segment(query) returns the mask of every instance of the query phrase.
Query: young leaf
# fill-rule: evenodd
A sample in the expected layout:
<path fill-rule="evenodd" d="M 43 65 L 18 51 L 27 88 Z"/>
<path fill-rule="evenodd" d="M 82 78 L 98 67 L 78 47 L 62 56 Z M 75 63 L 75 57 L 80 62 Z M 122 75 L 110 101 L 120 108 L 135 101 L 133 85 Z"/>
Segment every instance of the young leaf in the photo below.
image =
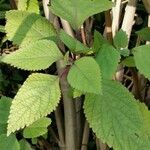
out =
<path fill-rule="evenodd" d="M 76 60 L 74 64 L 71 68 L 67 77 L 69 84 L 74 88 L 82 92 L 93 93 L 97 93 L 95 94 L 101 93 L 101 74 L 100 69 L 98 65 L 95 60 L 91 57 L 84 57 L 77 60 Z"/>
<path fill-rule="evenodd" d="M 0 134 L 0 150 L 20 150 L 20 146 L 15 136 L 13 135 L 11 135 L 7 137 L 7 135 L 6 134 L 2 134 L 1 136 Z"/>
<path fill-rule="evenodd" d="M 43 117 L 45 118 L 42 118 L 38 120 L 26 128 L 25 128 L 23 132 L 23 136 L 26 138 L 33 138 L 38 137 L 45 134 L 46 132 L 47 134 L 47 127 L 51 124 L 51 120 L 49 118 Z"/>
<path fill-rule="evenodd" d="M 0 100 L 0 124 L 6 124 L 7 122 L 10 109 L 11 103 L 12 102 L 10 98 L 4 97 L 3 96 Z"/>
<path fill-rule="evenodd" d="M 81 97 L 83 94 L 84 93 L 78 90 L 74 89 L 73 92 L 73 98 Z"/>
<path fill-rule="evenodd" d="M 54 28 L 49 22 L 49 21 L 37 14 L 23 11 L 11 10 L 6 13 L 6 20 L 7 20 L 6 24 L 5 29 L 7 33 L 7 36 L 9 40 L 14 42 L 14 44 L 22 45 L 27 45 L 32 42 L 33 43 L 38 40 L 40 39 L 47 38 L 53 38 L 56 36 L 56 32 Z"/>
<path fill-rule="evenodd" d="M 103 44 L 102 47 L 98 53 L 96 57 L 96 61 L 99 65 L 101 69 L 102 75 L 103 78 L 106 79 L 112 79 L 112 78 L 114 74 L 117 69 L 118 64 L 120 60 L 120 55 L 118 51 L 110 45 L 107 44 Z"/>
<path fill-rule="evenodd" d="M 136 32 L 142 39 L 146 41 L 150 41 L 150 27 L 148 27 L 141 29 L 141 30 Z"/>
<path fill-rule="evenodd" d="M 51 64 L 58 60 L 62 58 L 63 56 L 57 46 L 53 41 L 47 40 L 41 40 L 37 41 L 33 42 L 35 43 L 30 43 L 28 46 L 20 48 L 20 49 L 10 54 L 3 57 L 1 61 L 7 63 L 7 64 L 11 64 L 12 66 L 26 70 L 39 70 L 48 68 Z"/>
<path fill-rule="evenodd" d="M 119 31 L 118 31 L 114 38 L 114 44 L 116 48 L 120 50 L 122 48 L 128 47 L 127 46 L 128 42 L 128 38 L 126 32 L 122 30 L 121 30 Z"/>
<path fill-rule="evenodd" d="M 60 32 L 60 38 L 61 40 L 70 50 L 71 51 L 74 53 L 80 54 L 78 53 L 87 53 L 92 50 L 86 46 L 79 41 L 72 37 L 62 30 Z"/>
<path fill-rule="evenodd" d="M 102 46 L 104 44 L 108 44 L 108 41 L 105 39 L 104 38 L 101 34 L 100 32 L 99 34 L 99 32 L 95 30 L 94 33 L 94 39 L 93 46 L 95 51 L 98 52 Z"/>
<path fill-rule="evenodd" d="M 122 64 L 127 67 L 136 67 L 135 63 L 134 58 L 133 56 L 130 56 L 128 57 L 121 62 L 121 64 Z"/>
<path fill-rule="evenodd" d="M 95 14 L 102 12 L 111 8 L 113 3 L 108 0 L 74 0 L 52 0 L 50 8 L 54 14 L 66 20 L 71 24 L 74 29 L 78 29 L 83 23 L 87 18 Z"/>
<path fill-rule="evenodd" d="M 33 150 L 30 145 L 26 140 L 23 139 L 19 141 L 20 146 L 20 150 Z"/>
<path fill-rule="evenodd" d="M 116 150 L 137 150 L 141 149 L 144 150 L 148 150 L 150 147 L 150 141 L 149 141 L 147 136 L 142 133 L 143 124 L 140 113 L 139 108 L 135 100 L 125 87 L 123 87 L 120 83 L 115 81 L 108 80 L 103 82 L 103 94 L 99 95 L 89 94 L 87 94 L 85 98 L 84 109 L 85 114 L 90 126 L 96 134 L 98 138 L 103 139 L 101 140 L 105 143 L 106 142 L 109 146 L 114 148 Z"/>
<path fill-rule="evenodd" d="M 129 56 L 130 54 L 130 50 L 127 48 L 122 48 L 119 50 L 120 54 L 121 55 L 125 57 Z"/>
<path fill-rule="evenodd" d="M 150 80 L 150 69 L 149 71 L 150 63 L 150 45 L 146 45 L 137 47 L 134 48 L 134 52 L 133 55 L 134 53 L 134 58 L 136 66 L 140 73 L 144 75 L 144 76 Z"/>
<path fill-rule="evenodd" d="M 30 125 L 34 122 L 50 113 L 55 109 L 58 104 L 60 99 L 60 95 L 59 80 L 57 76 L 55 76 L 39 73 L 35 73 L 31 75 L 30 75 L 23 85 L 19 90 L 13 101 L 10 109 L 10 113 L 8 123 L 7 134 L 9 135 L 10 133 Z"/>

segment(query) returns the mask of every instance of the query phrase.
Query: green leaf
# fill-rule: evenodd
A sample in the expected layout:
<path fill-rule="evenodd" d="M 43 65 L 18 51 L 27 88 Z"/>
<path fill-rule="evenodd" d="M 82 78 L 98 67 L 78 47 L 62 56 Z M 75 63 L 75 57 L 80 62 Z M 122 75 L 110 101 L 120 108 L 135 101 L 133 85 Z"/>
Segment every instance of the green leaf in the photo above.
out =
<path fill-rule="evenodd" d="M 20 146 L 20 150 L 32 150 L 32 149 L 30 145 L 26 140 L 23 139 L 19 141 Z"/>
<path fill-rule="evenodd" d="M 56 76 L 54 76 L 46 74 L 39 73 L 35 73 L 31 75 L 30 75 L 23 85 L 19 90 L 12 103 L 10 110 L 10 114 L 8 122 L 7 134 L 9 135 L 10 133 L 30 125 L 34 122 L 50 113 L 55 109 L 58 104 L 60 99 L 60 95 L 59 78 Z"/>
<path fill-rule="evenodd" d="M 117 49 L 119 49 L 127 47 L 128 43 L 128 37 L 125 31 L 121 30 L 119 31 L 118 31 L 114 38 L 114 44 Z"/>
<path fill-rule="evenodd" d="M 139 108 L 134 98 L 130 92 L 123 86 L 118 82 L 109 80 L 103 82 L 103 94 L 99 95 L 89 94 L 87 94 L 85 98 L 84 109 L 85 114 L 90 126 L 96 134 L 97 137 L 101 139 L 105 144 L 105 142 L 110 146 L 108 147 L 112 147 L 116 150 L 140 150 L 138 149 L 146 150 L 150 149 L 150 142 L 147 136 L 142 133 L 143 124 L 140 113 Z"/>
<path fill-rule="evenodd" d="M 94 39 L 93 46 L 95 51 L 98 52 L 102 46 L 104 44 L 108 44 L 108 41 L 105 39 L 104 38 L 101 34 L 100 32 L 99 34 L 99 32 L 95 30 L 94 33 Z"/>
<path fill-rule="evenodd" d="M 0 26 L 0 32 L 5 33 L 5 27 L 1 25 Z"/>
<path fill-rule="evenodd" d="M 67 77 L 69 84 L 74 88 L 82 92 L 93 93 L 97 93 L 95 94 L 101 93 L 101 74 L 100 69 L 98 65 L 95 60 L 91 57 L 84 57 L 77 60 L 76 60 L 74 64 L 71 68 Z"/>
<path fill-rule="evenodd" d="M 40 12 L 39 7 L 38 0 L 18 0 L 18 10 L 26 11 L 38 13 L 37 14 L 41 13 Z"/>
<path fill-rule="evenodd" d="M 78 90 L 74 89 L 73 92 L 73 98 L 81 97 L 83 94 L 84 93 Z"/>
<path fill-rule="evenodd" d="M 26 128 L 25 128 L 23 132 L 23 136 L 26 138 L 33 138 L 38 137 L 45 134 L 46 132 L 47 134 L 47 127 L 51 124 L 51 120 L 49 118 L 43 117 L 45 118 L 42 118 L 38 120 Z"/>
<path fill-rule="evenodd" d="M 113 3 L 108 0 L 85 0 L 87 1 L 81 0 L 52 0 L 50 8 L 54 14 L 66 20 L 71 24 L 74 29 L 78 29 L 83 23 L 87 18 L 93 15 L 107 10 L 111 8 Z"/>
<path fill-rule="evenodd" d="M 38 141 L 38 139 L 36 138 L 32 138 L 31 140 L 32 144 L 36 145 Z"/>
<path fill-rule="evenodd" d="M 134 58 L 136 66 L 140 73 L 144 75 L 144 76 L 150 80 L 150 69 L 149 71 L 150 63 L 150 45 L 146 45 L 142 46 L 136 47 L 132 50 L 134 50 Z"/>
<path fill-rule="evenodd" d="M 115 72 L 117 69 L 118 64 L 120 60 L 120 55 L 118 51 L 110 45 L 106 44 L 104 44 L 98 53 L 96 57 L 96 61 L 99 65 L 101 69 L 102 74 L 102 78 L 107 79 L 112 79 L 112 78 L 115 73 Z"/>
<path fill-rule="evenodd" d="M 5 17 L 5 13 L 7 12 L 3 11 L 0 11 L 0 19 L 4 19 Z"/>
<path fill-rule="evenodd" d="M 7 134 L 7 124 L 1 124 L 0 122 L 0 135 L 3 134 Z"/>
<path fill-rule="evenodd" d="M 141 29 L 141 30 L 136 32 L 142 39 L 146 41 L 150 41 L 150 27 L 148 27 Z"/>
<path fill-rule="evenodd" d="M 11 103 L 12 102 L 10 98 L 4 97 L 3 96 L 0 100 L 0 124 L 6 124 L 7 122 L 10 109 Z"/>
<path fill-rule="evenodd" d="M 25 11 L 11 10 L 6 13 L 6 17 L 7 21 L 6 24 L 5 29 L 7 33 L 7 36 L 9 40 L 14 42 L 14 44 L 22 45 L 27 45 L 32 42 L 33 43 L 38 40 L 40 39 L 47 38 L 52 38 L 52 39 L 56 36 L 56 32 L 54 28 L 46 18 L 42 17 L 39 15 L 34 13 L 30 13 Z"/>
<path fill-rule="evenodd" d="M 18 10 L 26 11 L 27 9 L 27 1 L 29 0 L 18 0 L 18 7 L 17 5 Z"/>
<path fill-rule="evenodd" d="M 119 50 L 120 54 L 121 55 L 125 57 L 129 56 L 130 54 L 130 50 L 126 48 L 122 48 Z"/>
<path fill-rule="evenodd" d="M 28 6 L 27 11 L 32 12 L 34 12 L 38 14 L 40 13 L 39 3 L 38 0 L 28 0 Z"/>
<path fill-rule="evenodd" d="M 89 51 L 93 51 L 92 50 L 83 44 L 79 41 L 67 34 L 65 31 L 61 30 L 60 33 L 60 38 L 61 40 L 70 50 L 71 51 L 74 53 L 80 54 L 81 53 L 88 53 Z"/>
<path fill-rule="evenodd" d="M 139 107 L 141 112 L 142 117 L 144 126 L 143 129 L 146 135 L 147 134 L 149 137 L 150 139 L 150 126 L 149 128 L 150 122 L 150 112 L 145 104 L 143 103 L 138 102 Z"/>
<path fill-rule="evenodd" d="M 0 150 L 20 150 L 20 147 L 18 142 L 15 136 L 13 135 L 11 135 L 7 137 L 7 135 L 6 134 L 2 134 L 1 136 L 0 134 Z"/>
<path fill-rule="evenodd" d="M 122 64 L 127 67 L 135 67 L 135 63 L 134 58 L 133 56 L 130 56 L 128 57 L 121 62 L 121 64 Z"/>
<path fill-rule="evenodd" d="M 64 57 L 63 56 L 57 46 L 53 41 L 44 40 L 40 40 L 29 44 L 28 46 L 20 48 L 20 49 L 10 54 L 5 56 L 2 58 L 2 62 L 4 62 L 8 64 L 11 64 L 12 66 L 26 70 L 39 70 L 48 68 L 51 64 L 60 59 Z"/>

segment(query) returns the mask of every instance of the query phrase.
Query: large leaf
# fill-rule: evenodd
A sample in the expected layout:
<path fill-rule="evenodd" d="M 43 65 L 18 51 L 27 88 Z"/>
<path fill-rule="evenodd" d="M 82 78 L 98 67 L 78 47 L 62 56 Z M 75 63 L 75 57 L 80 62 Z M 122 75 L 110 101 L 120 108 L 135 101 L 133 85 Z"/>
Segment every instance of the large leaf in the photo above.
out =
<path fill-rule="evenodd" d="M 143 40 L 150 41 L 150 27 L 148 27 L 141 29 L 141 30 L 136 32 Z"/>
<path fill-rule="evenodd" d="M 11 10 L 6 13 L 6 18 L 7 20 L 5 30 L 6 30 L 8 39 L 14 42 L 14 44 L 18 44 L 18 45 L 22 44 L 23 45 L 27 45 L 32 42 L 32 43 L 40 39 L 47 38 L 54 38 L 55 34 L 56 35 L 54 27 L 49 23 L 49 21 L 37 14 L 24 11 Z"/>
<path fill-rule="evenodd" d="M 12 102 L 10 98 L 4 97 L 3 96 L 0 100 L 0 124 L 6 124 L 7 122 L 10 109 L 11 103 Z"/>
<path fill-rule="evenodd" d="M 71 51 L 74 53 L 78 53 L 76 54 L 81 53 L 87 53 L 92 50 L 86 46 L 79 41 L 72 37 L 66 33 L 64 32 L 66 31 L 61 30 L 60 33 L 60 38 L 61 40 L 70 50 Z"/>
<path fill-rule="evenodd" d="M 3 134 L 7 134 L 7 124 L 1 124 L 0 122 L 0 135 Z"/>
<path fill-rule="evenodd" d="M 94 93 L 101 93 L 101 76 L 100 69 L 98 65 L 95 60 L 91 57 L 84 57 L 80 59 L 75 61 L 74 65 L 71 68 L 67 77 L 69 84 L 74 88 L 82 92 L 87 93 L 85 92 Z"/>
<path fill-rule="evenodd" d="M 47 134 L 47 127 L 51 124 L 51 120 L 49 118 L 43 117 L 45 118 L 42 118 L 38 120 L 26 128 L 25 128 L 23 132 L 23 136 L 26 138 L 33 138 L 38 137 L 45 134 L 46 132 Z"/>
<path fill-rule="evenodd" d="M 144 132 L 149 136 L 150 139 L 150 126 L 149 128 L 150 124 L 150 112 L 145 104 L 143 103 L 138 102 L 139 107 L 141 112 L 142 117 L 144 126 L 143 128 Z"/>
<path fill-rule="evenodd" d="M 28 46 L 21 48 L 18 50 L 2 58 L 2 61 L 6 63 L 10 64 L 15 67 L 27 70 L 39 70 L 48 68 L 51 64 L 60 59 L 63 57 L 60 51 L 57 46 L 53 41 L 45 40 L 40 40 L 33 43 L 30 43 Z"/>
<path fill-rule="evenodd" d="M 150 66 L 150 45 L 146 45 L 142 46 L 136 47 L 134 49 L 134 58 L 136 66 L 140 73 L 142 74 L 150 80 L 150 68 L 149 70 Z"/>
<path fill-rule="evenodd" d="M 116 150 L 140 150 L 138 149 L 146 150 L 150 149 L 150 142 L 147 137 L 143 132 L 142 134 L 143 128 L 143 123 L 141 119 L 140 110 L 139 112 L 139 107 L 136 102 L 132 95 L 128 92 L 128 90 L 119 83 L 115 81 L 104 81 L 103 84 L 103 94 L 99 95 L 89 94 L 87 94 L 85 98 L 84 109 L 85 114 L 90 126 L 96 134 L 98 138 L 101 138 L 103 142 L 105 142 L 111 147 L 112 147 Z"/>
<path fill-rule="evenodd" d="M 39 7 L 38 0 L 18 0 L 18 10 L 29 11 L 30 12 L 34 12 L 39 14 Z"/>
<path fill-rule="evenodd" d="M 1 136 L 0 134 L 0 150 L 20 150 L 20 146 L 15 136 L 13 135 L 11 135 L 7 137 L 7 135 L 6 134 L 2 134 Z"/>
<path fill-rule="evenodd" d="M 8 122 L 7 134 L 9 135 L 10 133 L 30 125 L 37 120 L 50 113 L 55 109 L 59 102 L 60 98 L 59 78 L 56 76 L 49 75 L 40 73 L 35 73 L 31 75 L 30 75 L 23 85 L 19 90 L 12 103 L 10 110 L 10 114 Z"/>
<path fill-rule="evenodd" d="M 50 8 L 54 14 L 68 21 L 72 26 L 75 29 L 79 28 L 87 18 L 93 15 L 109 9 L 112 7 L 112 2 L 111 2 L 108 0 L 64 0 L 52 0 L 51 2 L 51 6 Z"/>
<path fill-rule="evenodd" d="M 112 79 L 112 78 L 114 74 L 117 69 L 118 64 L 120 59 L 120 55 L 118 51 L 110 45 L 106 44 L 103 44 L 101 49 L 99 51 L 96 57 L 96 60 L 100 67 L 101 68 L 102 76 L 105 79 Z"/>

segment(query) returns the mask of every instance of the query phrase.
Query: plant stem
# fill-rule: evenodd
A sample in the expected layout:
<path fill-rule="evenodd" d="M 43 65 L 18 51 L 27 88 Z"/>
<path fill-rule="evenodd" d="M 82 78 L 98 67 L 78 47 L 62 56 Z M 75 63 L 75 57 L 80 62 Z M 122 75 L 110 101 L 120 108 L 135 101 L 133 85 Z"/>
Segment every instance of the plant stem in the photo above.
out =
<path fill-rule="evenodd" d="M 62 113 L 60 106 L 59 104 L 55 111 L 54 113 L 55 113 L 56 124 L 57 126 L 59 136 L 60 144 L 59 142 L 59 147 L 62 149 L 64 149 L 65 145 L 64 128 L 62 122 L 63 124 L 63 120 Z"/>
<path fill-rule="evenodd" d="M 83 132 L 82 145 L 81 150 L 87 150 L 87 145 L 89 138 L 89 125 L 87 121 L 85 121 L 84 131 Z"/>
<path fill-rule="evenodd" d="M 10 0 L 10 4 L 13 9 L 17 9 L 17 0 Z"/>
<path fill-rule="evenodd" d="M 136 4 L 137 0 L 129 0 L 127 5 L 125 9 L 125 13 L 122 25 L 122 29 L 125 31 L 128 36 L 128 39 L 130 39 L 130 37 L 133 25 L 134 25 L 134 19 L 136 8 Z"/>
<path fill-rule="evenodd" d="M 62 74 L 65 68 L 65 64 L 64 60 L 59 60 L 61 61 L 56 62 L 58 72 L 60 79 L 60 83 L 62 94 L 64 105 L 64 110 L 65 126 L 65 150 L 76 150 L 76 130 L 75 132 L 76 122 L 75 109 L 74 102 L 72 96 L 70 96 L 70 92 L 71 90 L 69 85 L 67 81 L 67 76 L 65 75 L 62 76 Z M 60 28 L 58 22 L 58 20 L 55 25 L 56 29 L 58 29 Z M 43 4 L 44 2 L 44 0 L 43 0 Z M 45 4 L 44 7 L 46 7 Z M 47 16 L 49 15 L 44 15 Z"/>
<path fill-rule="evenodd" d="M 84 26 L 82 24 L 81 29 L 81 33 L 83 44 L 86 45 L 86 37 L 84 29 Z"/>
<path fill-rule="evenodd" d="M 112 22 L 112 31 L 113 37 L 114 37 L 116 33 L 119 29 L 120 16 L 122 8 L 121 10 L 122 5 L 121 7 L 122 3 L 121 4 L 122 0 L 116 0 L 116 4 L 115 7 L 113 7 L 112 11 L 113 9 L 112 17 L 113 15 L 112 19 L 113 17 Z"/>
<path fill-rule="evenodd" d="M 140 89 L 140 87 L 138 75 L 136 70 L 134 69 L 131 70 L 132 74 L 132 75 L 134 86 L 133 86 L 135 98 L 138 99 L 140 99 L 142 101 L 141 95 L 140 92 L 141 87 Z"/>
<path fill-rule="evenodd" d="M 150 1 L 148 0 L 142 0 L 146 9 L 149 14 L 150 14 Z"/>
<path fill-rule="evenodd" d="M 62 93 L 64 105 L 64 109 L 65 125 L 65 138 L 66 146 L 66 150 L 76 150 L 76 133 L 75 128 L 76 130 L 76 124 L 75 120 L 76 120 L 75 116 L 76 112 L 75 114 L 75 109 L 72 97 L 70 95 L 70 87 L 67 81 L 66 74 L 65 76 L 61 76 L 63 72 L 65 65 L 64 67 L 64 63 L 61 59 L 61 61 L 58 61 L 57 64 L 58 73 L 60 77 L 60 82 Z"/>
<path fill-rule="evenodd" d="M 110 10 L 109 10 L 105 12 L 105 17 L 106 31 L 106 35 L 107 39 L 111 44 L 113 42 L 112 33 L 112 20 L 110 14 Z"/>

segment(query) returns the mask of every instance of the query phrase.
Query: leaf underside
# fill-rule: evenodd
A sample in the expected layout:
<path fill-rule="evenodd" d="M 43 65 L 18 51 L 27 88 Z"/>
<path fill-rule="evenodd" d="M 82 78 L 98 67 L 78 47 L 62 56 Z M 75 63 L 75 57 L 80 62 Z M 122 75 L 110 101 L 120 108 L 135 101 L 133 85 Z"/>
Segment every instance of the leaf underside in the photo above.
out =
<path fill-rule="evenodd" d="M 5 28 L 7 35 L 8 38 L 11 42 L 12 40 L 14 44 L 19 44 L 17 45 L 25 46 L 32 42 L 32 43 L 40 39 L 47 38 L 52 38 L 52 39 L 56 36 L 56 32 L 54 28 L 49 22 L 47 19 L 35 13 L 30 13 L 26 11 L 11 10 L 6 13 L 6 20 L 7 20 Z"/>
<path fill-rule="evenodd" d="M 45 134 L 46 132 L 47 134 L 47 127 L 51 124 L 51 120 L 48 118 L 44 117 L 42 118 L 41 118 L 29 126 L 25 128 L 23 132 L 23 136 L 26 138 L 35 138 Z"/>
<path fill-rule="evenodd" d="M 8 136 L 10 133 L 30 125 L 37 120 L 45 116 L 50 113 L 55 109 L 58 104 L 60 99 L 60 95 L 59 80 L 57 76 L 55 76 L 39 73 L 35 73 L 31 75 L 30 75 L 23 85 L 19 90 L 12 103 L 10 110 L 10 115 L 9 115 L 7 132 Z"/>
<path fill-rule="evenodd" d="M 26 11 L 33 12 L 39 14 L 40 10 L 39 12 L 39 7 L 38 0 L 18 0 L 18 10 Z"/>
<path fill-rule="evenodd" d="M 2 61 L 15 67 L 20 68 L 26 70 L 39 70 L 48 68 L 51 64 L 60 59 L 63 57 L 60 51 L 57 46 L 53 41 L 44 40 L 40 40 L 30 44 L 24 48 L 24 47 L 10 54 L 3 57 L 2 60 Z"/>

